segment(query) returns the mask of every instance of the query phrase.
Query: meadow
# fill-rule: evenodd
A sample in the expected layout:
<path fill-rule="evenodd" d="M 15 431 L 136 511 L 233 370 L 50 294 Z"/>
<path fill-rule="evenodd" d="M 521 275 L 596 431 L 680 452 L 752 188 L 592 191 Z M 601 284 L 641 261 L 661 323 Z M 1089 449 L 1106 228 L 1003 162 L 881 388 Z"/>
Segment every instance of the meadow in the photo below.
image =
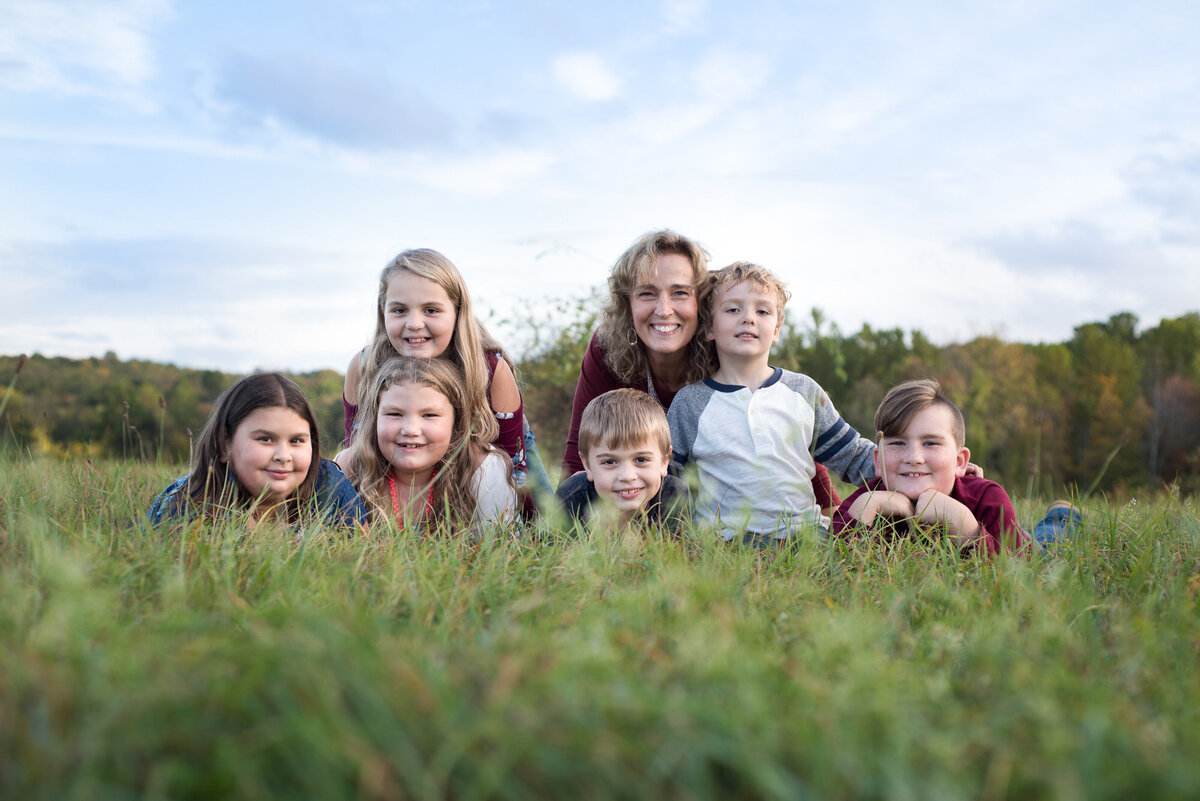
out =
<path fill-rule="evenodd" d="M 683 542 L 571 535 L 550 522 L 518 541 L 501 537 L 481 544 L 387 536 L 331 537 L 321 532 L 198 524 L 170 532 L 142 530 L 135 520 L 181 467 L 136 462 L 39 459 L 7 453 L 0 467 L 0 797 L 21 799 L 352 798 L 675 798 L 973 799 L 1180 798 L 1200 796 L 1200 513 L 1196 499 L 1166 494 L 1122 502 L 1088 498 L 1084 531 L 1071 544 L 1051 553 L 984 561 L 913 541 L 892 546 L 810 540 L 767 556 L 690 533 Z M 1031 525 L 1046 503 L 1018 501 L 1021 518 Z"/>

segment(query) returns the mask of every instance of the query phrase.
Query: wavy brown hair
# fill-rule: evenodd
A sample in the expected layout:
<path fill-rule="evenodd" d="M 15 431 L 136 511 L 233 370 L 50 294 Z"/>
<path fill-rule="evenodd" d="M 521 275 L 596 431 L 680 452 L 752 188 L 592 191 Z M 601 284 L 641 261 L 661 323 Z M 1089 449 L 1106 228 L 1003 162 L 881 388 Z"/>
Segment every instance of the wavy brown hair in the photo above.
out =
<path fill-rule="evenodd" d="M 246 417 L 259 408 L 282 407 L 292 410 L 309 424 L 312 457 L 307 474 L 292 496 L 267 510 L 267 516 L 282 516 L 289 524 L 298 522 L 301 510 L 309 506 L 314 497 L 316 481 L 320 466 L 319 430 L 308 401 L 302 390 L 291 380 L 277 372 L 251 374 L 237 381 L 219 397 L 196 442 L 192 470 L 187 483 L 186 492 L 194 507 L 206 518 L 211 519 L 224 511 L 249 509 L 257 499 L 241 486 L 230 467 L 223 462 L 237 428 Z"/>
<path fill-rule="evenodd" d="M 449 344 L 441 356 L 459 367 L 464 377 L 460 394 L 464 394 L 474 430 L 488 442 L 497 438 L 499 429 L 487 398 L 488 374 L 485 351 L 494 352 L 509 361 L 498 343 L 475 318 L 468 289 L 460 272 L 448 258 L 436 250 L 423 248 L 406 250 L 395 256 L 381 272 L 377 297 L 376 329 L 361 362 L 358 398 L 353 400 L 360 408 L 370 393 L 374 378 L 385 362 L 398 355 L 387 335 L 384 306 L 390 279 L 402 272 L 408 272 L 436 283 L 445 291 L 455 309 L 455 328 Z"/>
<path fill-rule="evenodd" d="M 709 254 L 697 243 L 669 229 L 645 233 L 621 255 L 612 268 L 608 280 L 609 296 L 603 305 L 601 320 L 597 330 L 597 340 L 606 352 L 606 364 L 623 383 L 636 384 L 646 375 L 648 362 L 640 339 L 630 345 L 630 332 L 634 331 L 630 300 L 634 288 L 654 266 L 660 254 L 678 254 L 688 259 L 693 269 L 693 286 L 696 292 L 698 308 L 703 309 L 707 302 Z M 696 335 L 689 343 L 684 356 L 687 364 L 686 383 L 696 383 L 710 375 L 715 367 L 714 350 L 704 337 Z"/>
<path fill-rule="evenodd" d="M 475 511 L 476 499 L 471 487 L 471 478 L 491 448 L 487 438 L 472 427 L 471 418 L 466 414 L 467 404 L 462 374 L 458 367 L 447 359 L 393 356 L 375 373 L 368 392 L 361 399 L 359 424 L 345 458 L 345 473 L 362 498 L 373 507 L 380 519 L 392 520 L 394 513 L 387 481 L 391 464 L 383 457 L 378 440 L 378 416 L 381 396 L 393 385 L 411 385 L 429 387 L 446 397 L 453 409 L 454 419 L 450 442 L 445 454 L 437 466 L 430 486 L 434 516 L 431 522 L 434 526 L 444 522 L 454 531 L 469 527 Z"/>

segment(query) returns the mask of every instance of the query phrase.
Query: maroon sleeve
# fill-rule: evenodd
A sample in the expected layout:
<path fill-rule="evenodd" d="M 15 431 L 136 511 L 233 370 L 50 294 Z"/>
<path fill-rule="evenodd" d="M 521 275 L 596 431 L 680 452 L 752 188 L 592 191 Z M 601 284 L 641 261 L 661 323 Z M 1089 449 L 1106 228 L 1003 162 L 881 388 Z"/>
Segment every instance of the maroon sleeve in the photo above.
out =
<path fill-rule="evenodd" d="M 812 480 L 815 503 L 821 509 L 838 506 L 841 501 L 833 486 L 827 469 L 817 462 Z"/>
<path fill-rule="evenodd" d="M 518 391 L 519 400 L 517 409 L 511 413 L 498 413 L 490 404 L 490 391 L 495 369 L 500 358 L 497 352 L 485 352 L 485 358 L 488 372 L 487 387 L 489 398 L 489 405 L 498 423 L 498 435 L 491 444 L 507 453 L 514 462 L 515 469 L 523 470 L 527 469 L 524 450 L 523 411 L 523 398 Z"/>
<path fill-rule="evenodd" d="M 955 493 L 962 492 L 963 497 L 959 498 L 970 510 L 982 527 L 986 550 L 989 555 L 996 555 L 1001 549 L 1022 552 L 1031 544 L 1028 534 L 1019 526 L 1011 500 L 1003 487 L 996 482 L 984 479 L 969 480 L 957 479 Z"/>
<path fill-rule="evenodd" d="M 581 363 L 580 374 L 574 396 L 570 426 L 565 446 L 562 465 L 564 478 L 584 469 L 578 450 L 578 437 L 580 421 L 585 408 L 592 399 L 608 391 L 624 386 L 609 369 L 605 362 L 605 352 L 593 334 Z"/>
<path fill-rule="evenodd" d="M 848 536 L 848 531 L 860 525 L 859 521 L 850 515 L 849 511 L 854 502 L 865 492 L 874 491 L 880 482 L 876 480 L 858 488 L 837 506 L 831 518 L 830 533 L 831 537 L 841 537 Z"/>
<path fill-rule="evenodd" d="M 527 469 L 524 448 L 523 413 L 523 400 L 514 413 L 495 413 L 499 429 L 498 436 L 492 444 L 505 452 L 513 459 L 515 468 L 522 470 Z"/>
<path fill-rule="evenodd" d="M 343 394 L 344 419 L 345 437 L 344 446 L 349 447 L 357 414 L 358 407 L 350 403 Z"/>

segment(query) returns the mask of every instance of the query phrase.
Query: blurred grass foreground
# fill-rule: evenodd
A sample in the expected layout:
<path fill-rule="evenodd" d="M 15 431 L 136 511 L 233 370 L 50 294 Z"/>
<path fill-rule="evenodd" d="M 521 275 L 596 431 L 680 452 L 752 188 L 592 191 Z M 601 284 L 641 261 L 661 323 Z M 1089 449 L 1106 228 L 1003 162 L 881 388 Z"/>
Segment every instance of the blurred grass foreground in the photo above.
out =
<path fill-rule="evenodd" d="M 282 530 L 194 525 L 173 533 L 143 531 L 133 522 L 176 471 L 142 462 L 53 461 L 7 456 L 0 463 L 0 797 L 17 799 L 234 798 L 772 798 L 885 799 L 1200 798 L 1200 523 L 1196 500 L 1169 496 L 1114 507 L 1092 499 L 1083 535 L 1056 553 L 983 562 L 907 542 L 889 548 L 812 541 L 768 557 L 692 535 L 681 543 L 568 536 L 547 526 L 538 539 L 470 544 L 376 537 L 332 540 L 310 531 L 302 544 Z M 1041 511 L 1022 505 L 1023 521 Z"/>

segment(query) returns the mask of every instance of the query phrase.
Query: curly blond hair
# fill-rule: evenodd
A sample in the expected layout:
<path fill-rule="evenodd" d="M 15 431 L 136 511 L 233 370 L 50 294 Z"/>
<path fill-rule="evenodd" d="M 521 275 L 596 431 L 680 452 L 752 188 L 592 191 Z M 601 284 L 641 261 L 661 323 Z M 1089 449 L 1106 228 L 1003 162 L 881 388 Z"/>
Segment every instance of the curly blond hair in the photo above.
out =
<path fill-rule="evenodd" d="M 698 337 L 711 331 L 715 305 L 721 291 L 747 280 L 755 281 L 765 292 L 775 294 L 777 316 L 780 321 L 785 320 L 785 308 L 792 295 L 784 283 L 766 268 L 752 262 L 738 261 L 718 270 L 713 271 L 709 274 L 710 282 L 708 300 L 699 309 Z"/>
<path fill-rule="evenodd" d="M 608 279 L 609 296 L 602 308 L 601 320 L 597 330 L 597 340 L 606 353 L 606 365 L 624 383 L 638 383 L 646 375 L 648 364 L 644 347 L 636 335 L 630 336 L 634 329 L 630 298 L 635 287 L 654 266 L 659 256 L 667 254 L 678 254 L 688 259 L 693 269 L 693 284 L 700 310 L 707 304 L 709 254 L 697 243 L 669 229 L 645 233 L 621 255 L 613 266 Z M 693 383 L 703 380 L 715 369 L 715 355 L 710 344 L 702 336 L 695 336 L 688 344 L 685 356 L 687 367 L 685 383 Z"/>

